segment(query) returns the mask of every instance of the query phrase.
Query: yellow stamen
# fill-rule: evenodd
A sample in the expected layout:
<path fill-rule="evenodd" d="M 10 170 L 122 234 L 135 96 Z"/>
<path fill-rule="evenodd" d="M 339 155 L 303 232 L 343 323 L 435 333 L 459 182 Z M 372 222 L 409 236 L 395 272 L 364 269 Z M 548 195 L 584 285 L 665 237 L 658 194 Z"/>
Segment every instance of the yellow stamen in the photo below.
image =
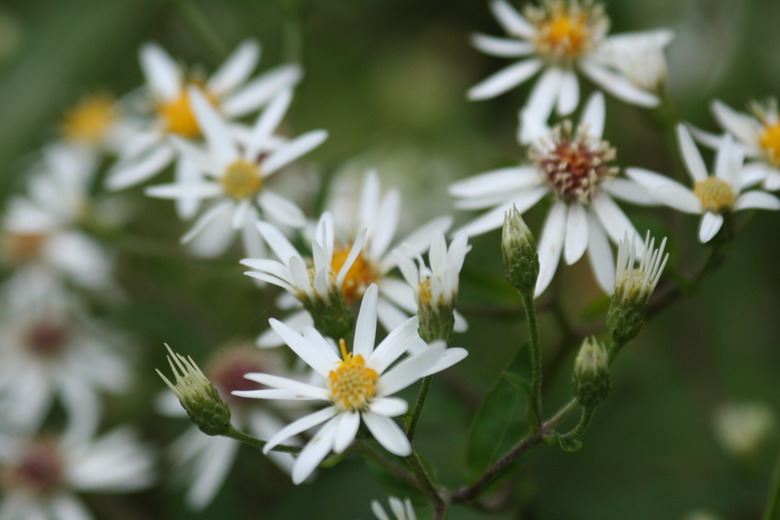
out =
<path fill-rule="evenodd" d="M 780 166 L 780 122 L 773 125 L 766 126 L 760 137 L 760 145 L 764 150 L 771 164 L 775 166 Z"/>
<path fill-rule="evenodd" d="M 350 305 L 360 299 L 368 287 L 378 279 L 376 269 L 370 261 L 366 260 L 361 252 L 356 259 L 348 271 L 342 286 L 342 293 L 345 300 Z M 335 251 L 332 258 L 332 268 L 335 273 L 339 272 L 349 255 L 352 246 Z"/>
<path fill-rule="evenodd" d="M 705 210 L 711 212 L 720 213 L 724 211 L 733 209 L 735 198 L 735 194 L 733 189 L 730 184 L 723 180 L 715 177 L 708 177 L 707 179 L 696 183 L 694 187 L 694 193 L 700 200 Z"/>
<path fill-rule="evenodd" d="M 343 359 L 335 370 L 330 371 L 328 376 L 331 392 L 331 400 L 342 410 L 358 411 L 364 410 L 369 402 L 376 394 L 376 384 L 378 380 L 377 372 L 365 366 L 365 361 L 362 355 L 354 356 L 346 351 L 346 343 L 342 338 L 339 343 Z"/>
<path fill-rule="evenodd" d="M 84 98 L 65 114 L 62 121 L 64 135 L 67 140 L 94 143 L 104 138 L 108 130 L 118 117 L 115 101 L 109 94 L 99 94 Z"/>
<path fill-rule="evenodd" d="M 259 191 L 262 185 L 262 177 L 256 164 L 243 160 L 239 159 L 228 166 L 227 170 L 220 179 L 225 194 L 235 199 L 242 199 L 250 197 Z"/>

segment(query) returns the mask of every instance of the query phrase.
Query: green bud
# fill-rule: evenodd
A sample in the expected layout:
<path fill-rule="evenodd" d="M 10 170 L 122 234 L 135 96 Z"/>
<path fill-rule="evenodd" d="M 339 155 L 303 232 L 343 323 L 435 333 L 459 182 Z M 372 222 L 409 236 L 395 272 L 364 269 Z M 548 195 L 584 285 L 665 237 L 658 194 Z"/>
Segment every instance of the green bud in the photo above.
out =
<path fill-rule="evenodd" d="M 572 384 L 575 396 L 582 406 L 592 408 L 599 404 L 607 395 L 609 390 L 609 358 L 606 348 L 593 337 L 585 339 L 576 358 L 572 378 Z"/>
<path fill-rule="evenodd" d="M 329 292 L 327 300 L 319 297 L 309 298 L 299 298 L 305 308 L 312 317 L 316 329 L 328 337 L 335 339 L 346 338 L 352 330 L 353 314 L 341 291 L 337 290 L 333 290 Z"/>
<path fill-rule="evenodd" d="M 203 433 L 213 436 L 224 434 L 230 430 L 231 410 L 223 400 L 214 386 L 190 357 L 186 358 L 173 352 L 167 344 L 166 347 L 169 353 L 168 361 L 175 377 L 175 384 L 171 383 L 159 370 L 156 371 L 177 397 L 192 421 Z"/>
<path fill-rule="evenodd" d="M 532 234 L 514 205 L 513 208 L 505 213 L 502 235 L 502 248 L 506 277 L 519 292 L 533 292 L 539 272 L 539 264 L 536 244 Z"/>
<path fill-rule="evenodd" d="M 429 278 L 421 283 L 419 289 L 419 299 L 418 311 L 419 323 L 418 330 L 421 338 L 428 343 L 439 339 L 448 342 L 451 336 L 454 326 L 455 320 L 452 305 L 445 302 L 442 297 L 438 301 L 434 301 L 431 289 L 431 282 Z"/>

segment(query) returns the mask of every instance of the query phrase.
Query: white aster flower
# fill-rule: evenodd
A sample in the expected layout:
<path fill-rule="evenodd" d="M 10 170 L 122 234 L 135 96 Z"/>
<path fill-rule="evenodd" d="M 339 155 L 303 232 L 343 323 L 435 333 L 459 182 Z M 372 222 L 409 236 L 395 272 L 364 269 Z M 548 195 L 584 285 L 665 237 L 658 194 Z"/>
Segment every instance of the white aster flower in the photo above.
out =
<path fill-rule="evenodd" d="M 273 133 L 284 115 L 292 99 L 292 93 L 289 89 L 277 95 L 256 121 L 247 143 L 241 144 L 230 131 L 228 125 L 200 91 L 191 88 L 189 95 L 197 120 L 205 135 L 208 147 L 205 151 L 176 137 L 170 140 L 184 157 L 198 168 L 199 180 L 153 186 L 146 189 L 147 196 L 180 200 L 213 200 L 213 205 L 199 217 L 189 232 L 182 237 L 182 242 L 186 244 L 200 235 L 208 236 L 208 243 L 200 243 L 198 252 L 205 255 L 219 254 L 227 248 L 237 231 L 241 233 L 246 254 L 256 257 L 265 257 L 265 248 L 255 228 L 257 220 L 269 220 L 287 228 L 301 228 L 306 222 L 303 212 L 295 204 L 267 188 L 265 184 L 272 175 L 296 159 L 320 145 L 327 138 L 327 132 L 320 130 L 308 132 L 272 150 Z"/>
<path fill-rule="evenodd" d="M 414 293 L 422 329 L 430 330 L 443 320 L 454 319 L 455 330 L 463 331 L 468 327 L 465 319 L 454 310 L 459 287 L 459 277 L 466 255 L 470 249 L 467 234 L 460 233 L 453 239 L 448 250 L 443 231 L 433 234 L 428 257 L 431 266 L 427 267 L 422 257 L 413 251 L 408 251 L 404 245 L 394 251 L 401 272 Z M 417 259 L 417 266 L 413 260 Z"/>
<path fill-rule="evenodd" d="M 78 229 L 80 224 L 90 217 L 90 212 L 96 208 L 90 204 L 89 191 L 96 169 L 96 157 L 84 150 L 59 144 L 45 147 L 40 164 L 35 165 L 29 175 L 25 194 L 11 198 L 3 223 L 3 255 L 9 262 L 18 266 L 40 269 L 65 278 L 86 289 L 110 289 L 113 284 L 111 277 L 113 262 L 111 255 L 88 235 Z"/>
<path fill-rule="evenodd" d="M 383 328 L 388 331 L 396 327 L 417 311 L 413 291 L 394 272 L 397 262 L 396 256 L 392 254 L 393 244 L 405 244 L 406 249 L 414 254 L 420 254 L 428 248 L 435 233 L 447 231 L 452 223 L 452 217 L 446 216 L 431 219 L 402 238 L 394 241 L 401 216 L 401 195 L 397 189 L 390 190 L 382 197 L 378 174 L 374 169 L 366 173 L 360 198 L 353 212 L 345 212 L 337 205 L 331 208 L 335 241 L 332 257 L 333 270 L 344 274 L 341 289 L 345 302 L 350 305 L 360 302 L 366 289 L 372 284 L 379 286 L 379 320 Z M 314 323 L 306 310 L 297 310 L 287 317 L 284 322 L 299 332 Z M 273 330 L 269 330 L 258 339 L 260 346 L 281 346 L 281 339 Z M 354 259 L 353 255 L 358 239 L 364 236 Z M 352 265 L 344 272 L 343 267 L 348 257 Z"/>
<path fill-rule="evenodd" d="M 771 99 L 763 104 L 755 102 L 751 104 L 753 115 L 736 111 L 720 101 L 716 99 L 711 106 L 714 116 L 722 128 L 735 139 L 735 145 L 742 149 L 748 161 L 742 173 L 742 185 L 748 187 L 763 180 L 765 190 L 772 191 L 780 189 L 780 113 L 775 99 Z M 696 129 L 693 135 L 705 145 L 717 149 L 722 141 L 721 137 Z"/>
<path fill-rule="evenodd" d="M 301 79 L 302 71 L 298 65 L 285 65 L 277 67 L 253 79 L 249 79 L 260 57 L 260 45 L 255 41 L 249 40 L 242 43 L 218 70 L 205 81 L 181 69 L 165 50 L 153 43 L 144 44 L 140 50 L 140 61 L 147 85 L 150 112 L 146 126 L 127 142 L 118 162 L 110 170 L 106 185 L 111 189 L 118 190 L 143 182 L 164 169 L 175 160 L 176 155 L 169 138 L 174 135 L 184 139 L 198 139 L 204 131 L 193 110 L 190 92 L 195 89 L 207 98 L 227 120 L 232 122 L 255 111 L 268 102 L 277 94 L 295 85 Z M 192 164 L 179 159 L 175 169 L 176 180 L 184 182 L 197 178 Z M 198 207 L 193 204 L 179 205 L 182 217 L 191 216 Z"/>
<path fill-rule="evenodd" d="M 475 35 L 472 42 L 476 48 L 489 55 L 521 59 L 484 80 L 470 89 L 468 95 L 471 100 L 489 99 L 505 92 L 544 70 L 533 89 L 524 111 L 540 121 L 547 121 L 554 107 L 559 115 L 564 116 L 573 112 L 579 104 L 580 90 L 577 71 L 611 94 L 630 104 L 646 107 L 653 107 L 659 105 L 659 98 L 646 87 L 639 86 L 634 71 L 650 66 L 658 70 L 658 64 L 641 61 L 647 47 L 662 47 L 669 38 L 670 31 L 663 30 L 607 37 L 609 22 L 600 3 L 576 0 L 544 0 L 539 7 L 528 6 L 523 16 L 505 0 L 492 0 L 490 6 L 497 21 L 512 38 L 500 38 L 479 34 Z"/>
<path fill-rule="evenodd" d="M 714 433 L 721 446 L 733 455 L 741 457 L 749 457 L 758 451 L 774 438 L 777 428 L 777 417 L 772 407 L 765 403 L 759 402 L 732 402 L 724 405 L 718 409 L 714 419 Z"/>
<path fill-rule="evenodd" d="M 456 207 L 463 209 L 491 208 L 488 212 L 459 229 L 471 236 L 501 227 L 505 213 L 514 206 L 522 214 L 549 193 L 555 199 L 542 230 L 538 246 L 540 269 L 535 291 L 536 297 L 546 289 L 553 277 L 562 253 L 568 266 L 577 262 L 586 251 L 598 283 L 608 294 L 613 290 L 615 271 L 614 257 L 606 236 L 616 243 L 627 233 L 636 234 L 634 227 L 612 197 L 636 204 L 656 204 L 655 200 L 644 192 L 642 188 L 630 180 L 617 177 L 618 169 L 610 165 L 616 152 L 602 137 L 605 115 L 603 94 L 595 93 L 585 107 L 576 132 L 568 121 L 550 131 L 543 122 L 534 122 L 532 136 L 535 142 L 528 151 L 533 165 L 505 168 L 484 173 L 452 184 L 449 192 L 457 198 Z M 639 239 L 636 245 L 641 252 L 643 245 Z"/>
<path fill-rule="evenodd" d="M 391 418 L 407 412 L 407 402 L 392 395 L 422 378 L 445 368 L 439 362 L 448 352 L 459 352 L 459 356 L 450 358 L 450 366 L 467 355 L 464 349 L 446 349 L 444 342 L 434 342 L 418 354 L 410 356 L 391 367 L 419 338 L 417 331 L 418 321 L 416 317 L 411 318 L 392 331 L 378 346 L 374 347 L 377 316 L 377 287 L 373 284 L 365 293 L 357 320 L 352 351 L 348 352 L 344 340 L 340 341 L 341 358 L 323 336 L 313 328 L 304 329 L 303 336 L 277 320 L 270 320 L 271 325 L 293 351 L 322 377 L 322 387 L 268 374 L 250 373 L 245 377 L 269 387 L 269 389 L 233 392 L 237 396 L 270 399 L 286 399 L 327 402 L 328 406 L 293 422 L 281 430 L 269 440 L 264 449 L 266 453 L 292 436 L 318 425 L 325 423 L 306 445 L 297 457 L 292 473 L 293 482 L 297 484 L 305 480 L 329 452 L 342 453 L 352 443 L 362 422 L 381 445 L 397 456 L 408 456 L 411 452 L 411 446 L 404 432 Z"/>
<path fill-rule="evenodd" d="M 64 143 L 81 149 L 86 152 L 94 155 L 107 154 L 115 155 L 121 152 L 124 146 L 141 128 L 140 122 L 128 116 L 129 100 L 118 100 L 106 92 L 98 92 L 83 97 L 63 115 L 61 123 L 61 137 Z"/>
<path fill-rule="evenodd" d="M 206 368 L 207 377 L 231 409 L 231 421 L 234 427 L 242 431 L 248 429 L 257 438 L 268 439 L 283 427 L 281 421 L 266 407 L 254 406 L 245 399 L 239 399 L 230 393 L 235 390 L 256 390 L 262 386 L 243 377 L 247 372 L 270 371 L 276 372 L 283 364 L 272 351 L 259 351 L 254 347 L 246 345 L 230 345 L 219 350 Z M 195 426 L 191 426 L 171 445 L 170 454 L 174 463 L 174 469 L 187 484 L 186 504 L 192 509 L 200 510 L 206 507 L 218 493 L 237 456 L 241 443 L 228 437 L 206 435 Z M 187 414 L 173 392 L 165 392 L 158 401 L 158 409 L 165 415 L 184 418 Z M 273 452 L 268 457 L 280 468 L 287 473 L 291 473 L 293 461 L 292 454 Z"/>
<path fill-rule="evenodd" d="M 645 237 L 646 246 L 637 266 L 635 236 L 630 239 L 627 235 L 619 243 L 614 292 L 613 298 L 626 304 L 638 304 L 644 307 L 656 288 L 668 259 L 669 254 L 664 252 L 667 240 L 665 236 L 657 249 L 655 246 L 655 238 L 651 238 L 648 230 Z"/>
<path fill-rule="evenodd" d="M 117 393 L 126 390 L 130 381 L 131 373 L 126 361 L 112 350 L 121 340 L 88 319 L 76 301 L 48 277 L 31 272 L 6 286 L 2 295 L 3 311 L 0 317 L 0 330 L 4 339 L 0 346 L 0 414 L 9 424 L 26 431 L 36 430 L 45 418 L 55 398 L 62 402 L 71 429 L 92 433 L 99 422 L 101 406 L 99 396 L 101 392 Z"/>
<path fill-rule="evenodd" d="M 743 192 L 748 180 L 742 173 L 744 154 L 740 147 L 735 146 L 731 137 L 727 136 L 722 139 L 717 151 L 714 175 L 709 175 L 704 162 L 687 128 L 680 124 L 677 129 L 678 140 L 686 167 L 694 185 L 692 190 L 661 174 L 638 168 L 627 168 L 627 175 L 647 188 L 656 199 L 675 209 L 688 213 L 702 215 L 699 231 L 699 240 L 703 243 L 710 241 L 722 227 L 725 215 L 744 209 L 761 209 L 776 210 L 780 209 L 780 200 L 765 192 L 757 190 Z"/>
<path fill-rule="evenodd" d="M 74 437 L 25 439 L 14 437 L 0 437 L 0 493 L 3 497 L 0 503 L 0 517 L 4 520 L 90 520 L 94 517 L 77 497 L 75 493 L 131 493 L 147 488 L 154 482 L 154 458 L 150 449 L 139 443 L 137 434 L 129 428 L 118 428 L 96 439 Z"/>
<path fill-rule="evenodd" d="M 417 517 L 412 506 L 411 500 L 409 498 L 403 499 L 391 496 L 388 499 L 390 510 L 392 517 L 386 513 L 379 501 L 373 500 L 371 504 L 371 509 L 378 520 L 417 520 Z"/>

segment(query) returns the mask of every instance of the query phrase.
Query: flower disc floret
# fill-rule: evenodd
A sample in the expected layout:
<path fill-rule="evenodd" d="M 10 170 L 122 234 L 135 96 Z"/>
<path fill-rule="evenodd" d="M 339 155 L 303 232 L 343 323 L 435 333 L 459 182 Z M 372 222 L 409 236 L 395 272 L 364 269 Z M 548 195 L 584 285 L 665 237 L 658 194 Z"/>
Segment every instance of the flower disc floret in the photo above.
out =
<path fill-rule="evenodd" d="M 776 124 L 765 127 L 760 137 L 759 141 L 766 154 L 768 161 L 774 166 L 780 166 L 780 123 L 776 123 Z"/>
<path fill-rule="evenodd" d="M 693 192 L 700 200 L 703 208 L 707 211 L 715 213 L 720 213 L 732 210 L 734 206 L 736 195 L 732 187 L 728 182 L 716 177 L 708 177 L 708 178 L 695 184 Z"/>
<path fill-rule="evenodd" d="M 171 133 L 187 138 L 193 138 L 201 136 L 201 130 L 191 104 L 190 97 L 186 88 L 182 88 L 180 94 L 174 100 L 161 104 L 158 108 L 158 112 L 164 123 L 165 130 Z"/>
<path fill-rule="evenodd" d="M 258 166 L 254 163 L 241 159 L 239 159 L 228 166 L 220 181 L 225 194 L 235 199 L 244 199 L 250 197 L 259 191 L 262 186 L 262 178 Z"/>
<path fill-rule="evenodd" d="M 371 261 L 366 258 L 361 251 L 347 272 L 341 288 L 343 296 L 347 304 L 351 305 L 360 300 L 367 288 L 379 278 L 376 268 Z M 349 255 L 353 245 L 347 247 L 341 248 L 334 251 L 331 263 L 333 273 L 339 273 Z"/>
<path fill-rule="evenodd" d="M 572 132 L 571 122 L 567 120 L 553 130 L 546 140 L 531 146 L 529 150 L 529 157 L 541 170 L 546 181 L 559 198 L 567 202 L 575 201 L 586 204 L 597 194 L 599 185 L 617 174 L 618 169 L 608 164 L 615 159 L 616 152 L 607 141 L 596 139 L 588 133 L 584 127 L 579 128 L 576 133 Z"/>
<path fill-rule="evenodd" d="M 100 141 L 114 122 L 118 119 L 119 115 L 115 105 L 115 100 L 107 94 L 90 96 L 82 100 L 69 111 L 65 115 L 63 119 L 63 129 L 65 136 L 68 140 L 94 143 Z"/>
<path fill-rule="evenodd" d="M 378 379 L 377 371 L 367 367 L 363 356 L 359 354 L 355 356 L 347 352 L 344 340 L 340 340 L 340 346 L 343 358 L 336 369 L 331 371 L 328 376 L 332 401 L 341 409 L 347 411 L 359 411 L 367 409 L 368 404 L 376 394 L 376 387 Z"/>
<path fill-rule="evenodd" d="M 526 15 L 536 28 L 535 47 L 537 52 L 542 56 L 551 61 L 556 62 L 564 61 L 569 62 L 576 60 L 589 52 L 599 37 L 607 31 L 609 23 L 600 4 L 592 5 L 590 1 L 581 6 L 578 2 L 565 2 L 561 0 L 553 0 L 544 3 L 541 7 L 536 8 L 532 7 L 526 11 Z"/>
<path fill-rule="evenodd" d="M 16 464 L 5 469 L 0 480 L 4 487 L 20 489 L 35 494 L 46 494 L 54 492 L 62 486 L 65 473 L 64 460 L 56 445 L 50 442 L 40 440 L 29 445 L 24 451 L 21 457 Z"/>

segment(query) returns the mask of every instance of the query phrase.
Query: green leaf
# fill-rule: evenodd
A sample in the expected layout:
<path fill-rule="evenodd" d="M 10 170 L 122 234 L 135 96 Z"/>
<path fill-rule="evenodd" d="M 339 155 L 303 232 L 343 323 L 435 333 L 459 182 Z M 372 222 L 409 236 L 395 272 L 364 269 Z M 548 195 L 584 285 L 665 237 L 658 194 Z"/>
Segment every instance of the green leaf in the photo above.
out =
<path fill-rule="evenodd" d="M 522 347 L 509 366 L 502 374 L 495 385 L 487 395 L 476 415 L 469 434 L 467 454 L 468 471 L 471 478 L 478 477 L 527 434 L 529 430 L 527 410 L 531 392 L 531 370 L 529 348 L 527 344 Z"/>

